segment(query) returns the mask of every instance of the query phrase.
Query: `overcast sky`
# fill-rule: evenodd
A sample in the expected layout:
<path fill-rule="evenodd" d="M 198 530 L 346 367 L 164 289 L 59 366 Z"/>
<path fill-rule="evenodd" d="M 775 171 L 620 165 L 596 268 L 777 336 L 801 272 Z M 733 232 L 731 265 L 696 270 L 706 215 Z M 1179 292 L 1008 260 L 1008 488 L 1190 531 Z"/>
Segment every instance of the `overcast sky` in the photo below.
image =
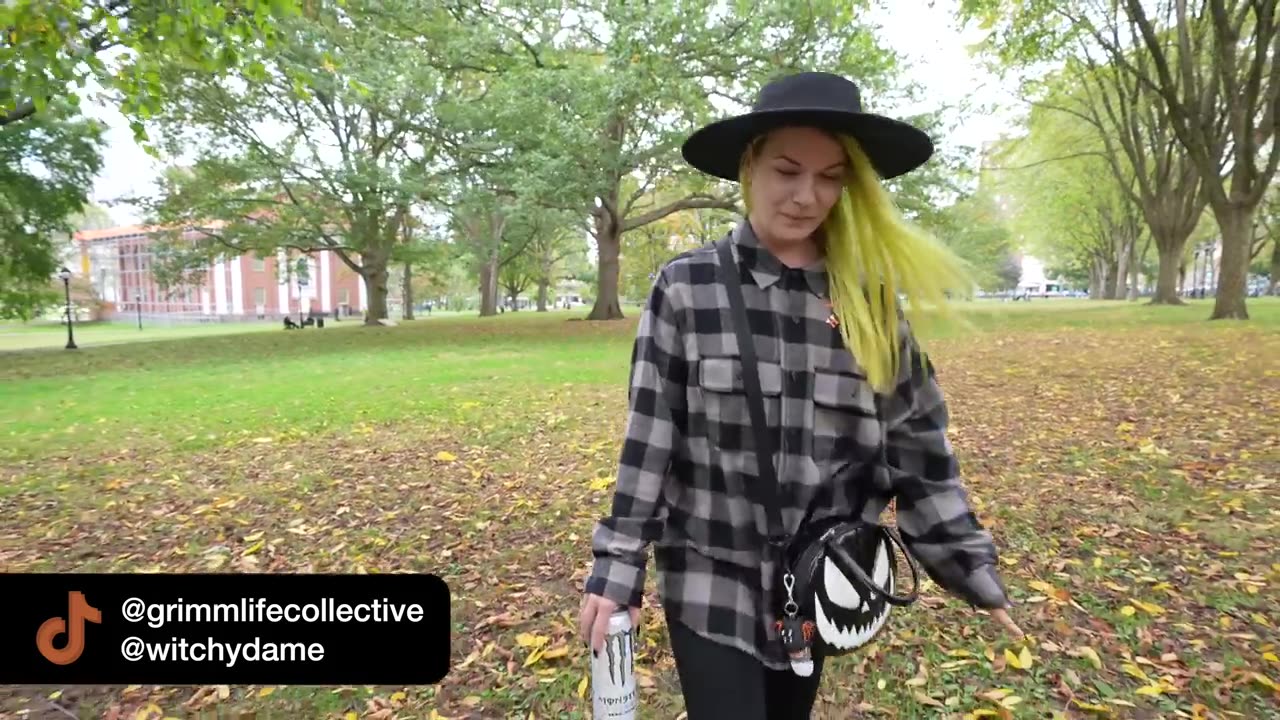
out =
<path fill-rule="evenodd" d="M 967 53 L 966 46 L 979 38 L 979 34 L 958 32 L 952 20 L 956 0 L 895 0 L 892 11 L 876 13 L 873 20 L 882 26 L 882 41 L 906 55 L 913 66 L 908 76 L 928 88 L 930 95 L 947 102 L 971 101 L 972 109 L 957 117 L 959 128 L 953 141 L 976 147 L 1013 129 L 1008 113 L 989 113 L 980 109 L 982 104 L 996 103 L 1008 108 L 1015 102 L 1000 86 L 996 79 L 985 74 Z M 114 108 L 85 103 L 87 113 L 106 122 L 109 127 L 104 155 L 104 168 L 97 178 L 92 195 L 93 201 L 106 206 L 115 197 L 150 193 L 161 165 L 136 145 L 126 122 Z M 134 224 L 139 220 L 133 208 L 119 204 L 108 209 L 119 224 Z"/>

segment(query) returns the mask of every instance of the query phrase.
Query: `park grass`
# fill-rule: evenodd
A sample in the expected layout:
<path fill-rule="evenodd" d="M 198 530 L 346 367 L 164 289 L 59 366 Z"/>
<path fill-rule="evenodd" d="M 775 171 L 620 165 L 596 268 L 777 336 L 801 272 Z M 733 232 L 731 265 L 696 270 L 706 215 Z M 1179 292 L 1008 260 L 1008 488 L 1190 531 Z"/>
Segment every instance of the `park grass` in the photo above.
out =
<path fill-rule="evenodd" d="M 636 310 L 628 320 L 610 323 L 574 322 L 582 313 L 514 313 L 493 318 L 433 317 L 393 328 L 329 327 L 0 354 L 0 569 L 11 571 L 434 572 L 448 580 L 455 605 L 454 669 L 438 687 L 232 688 L 225 694 L 166 687 L 15 689 L 0 710 L 49 717 L 100 717 L 114 709 L 123 719 L 152 704 L 171 717 L 434 717 L 589 717 L 589 707 L 577 694 L 588 664 L 574 629 L 593 521 L 606 512 L 625 411 L 627 368 Z M 1031 662 L 985 619 L 928 585 L 921 605 L 899 613 L 873 649 L 835 663 L 825 677 L 816 717 L 1064 717 L 1271 717 L 1280 712 L 1280 589 L 1274 539 L 1280 526 L 1280 458 L 1275 408 L 1280 405 L 1280 301 L 1250 301 L 1250 322 L 1207 322 L 1211 300 L 1177 308 L 1065 300 L 961 305 L 967 324 L 930 325 L 926 336 L 952 407 L 953 435 L 979 515 L 997 536 Z M 642 717 L 673 718 L 681 712 L 677 683 L 651 585 L 641 636 Z M 568 652 L 531 663 L 522 632 Z"/>

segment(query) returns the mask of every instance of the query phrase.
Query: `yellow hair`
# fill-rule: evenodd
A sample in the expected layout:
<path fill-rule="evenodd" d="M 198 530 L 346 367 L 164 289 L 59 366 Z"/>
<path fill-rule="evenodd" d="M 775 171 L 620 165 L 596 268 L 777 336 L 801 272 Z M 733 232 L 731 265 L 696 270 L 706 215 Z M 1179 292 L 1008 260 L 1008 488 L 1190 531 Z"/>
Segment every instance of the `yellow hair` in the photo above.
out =
<path fill-rule="evenodd" d="M 923 309 L 931 309 L 943 315 L 950 315 L 947 292 L 967 297 L 975 286 L 968 265 L 947 246 L 902 216 L 865 153 L 853 137 L 838 135 L 851 164 L 843 192 L 821 227 L 833 308 L 845 343 L 867 375 L 868 381 L 877 392 L 888 393 L 895 387 L 901 360 L 900 322 L 905 317 L 914 328 L 924 321 Z M 747 152 L 740 175 L 743 196 L 750 213 L 750 161 L 763 141 L 761 136 Z M 905 310 L 899 307 L 899 293 L 908 301 Z"/>

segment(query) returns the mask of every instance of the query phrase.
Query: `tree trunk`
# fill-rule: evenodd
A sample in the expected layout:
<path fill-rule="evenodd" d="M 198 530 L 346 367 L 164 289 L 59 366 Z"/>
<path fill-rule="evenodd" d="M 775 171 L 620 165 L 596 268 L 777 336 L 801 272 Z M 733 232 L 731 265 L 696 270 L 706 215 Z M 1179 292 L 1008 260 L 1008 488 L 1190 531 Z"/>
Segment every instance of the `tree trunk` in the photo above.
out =
<path fill-rule="evenodd" d="M 1105 296 L 1105 291 L 1106 271 L 1102 261 L 1095 259 L 1091 264 L 1089 286 L 1089 299 L 1094 300 L 1103 299 Z"/>
<path fill-rule="evenodd" d="M 518 300 L 519 294 L 519 290 L 511 290 L 508 295 L 509 306 L 513 312 L 519 312 L 519 304 Z"/>
<path fill-rule="evenodd" d="M 619 289 L 621 234 L 619 225 L 615 222 L 611 213 L 602 207 L 595 213 L 598 257 L 597 295 L 594 306 L 588 317 L 589 320 L 608 320 L 624 318 L 619 301 Z"/>
<path fill-rule="evenodd" d="M 381 325 L 380 321 L 388 318 L 387 306 L 389 279 L 389 272 L 385 260 L 378 260 L 374 258 L 366 258 L 363 275 L 367 287 L 368 305 L 365 316 L 365 326 L 372 326 Z"/>
<path fill-rule="evenodd" d="M 1215 207 L 1215 212 L 1222 235 L 1222 250 L 1218 275 L 1214 309 L 1210 319 L 1248 319 L 1246 304 L 1246 291 L 1254 208 L 1229 205 L 1220 211 Z"/>
<path fill-rule="evenodd" d="M 1280 237 L 1273 239 L 1273 249 L 1270 266 L 1268 294 L 1275 295 L 1278 287 L 1280 287 Z"/>
<path fill-rule="evenodd" d="M 1114 286 L 1112 290 L 1112 299 L 1120 300 L 1125 298 L 1132 252 L 1132 248 L 1135 243 L 1130 237 L 1123 241 L 1117 259 Z"/>
<path fill-rule="evenodd" d="M 498 312 L 497 308 L 498 290 L 498 256 L 495 252 L 488 261 L 481 266 L 479 290 L 480 298 L 480 316 L 484 317 L 496 315 Z"/>
<path fill-rule="evenodd" d="M 544 279 L 539 281 L 538 285 L 537 308 L 537 312 L 548 312 L 548 301 L 549 281 Z"/>
<path fill-rule="evenodd" d="M 1130 245 L 1130 277 L 1129 286 L 1127 294 L 1127 300 L 1134 301 L 1139 297 L 1140 271 L 1141 271 L 1136 241 Z M 1149 244 L 1143 248 L 1143 258 L 1145 255 Z"/>
<path fill-rule="evenodd" d="M 1116 290 L 1117 280 L 1119 276 L 1118 270 L 1119 270 L 1118 264 L 1112 259 L 1108 259 L 1102 272 L 1103 287 L 1102 290 L 1102 298 L 1108 300 L 1112 300 L 1116 299 Z"/>
<path fill-rule="evenodd" d="M 1180 243 L 1157 239 L 1157 244 L 1159 263 L 1156 287 L 1155 292 L 1150 304 L 1185 305 L 1184 301 L 1179 297 L 1179 284 L 1180 276 L 1185 276 L 1185 268 L 1182 264 L 1182 256 L 1185 239 Z"/>
<path fill-rule="evenodd" d="M 412 269 L 410 263 L 405 263 L 403 271 L 403 284 L 402 295 L 403 305 L 402 318 L 405 320 L 414 320 L 414 302 L 412 286 Z"/>

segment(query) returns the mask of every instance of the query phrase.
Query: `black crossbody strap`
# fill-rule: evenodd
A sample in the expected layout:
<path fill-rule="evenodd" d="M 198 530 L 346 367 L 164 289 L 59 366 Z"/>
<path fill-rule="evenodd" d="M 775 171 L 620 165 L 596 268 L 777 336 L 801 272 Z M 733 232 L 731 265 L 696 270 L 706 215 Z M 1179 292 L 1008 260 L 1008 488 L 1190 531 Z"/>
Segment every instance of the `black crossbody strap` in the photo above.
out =
<path fill-rule="evenodd" d="M 716 243 L 719 255 L 719 268 L 726 287 L 743 364 L 743 380 L 747 394 L 750 419 L 752 424 L 759 469 L 758 500 L 765 506 L 770 544 L 780 548 L 786 541 L 786 535 L 781 517 L 780 498 L 780 487 L 773 461 L 773 449 L 769 433 L 758 372 L 758 365 L 753 334 L 750 327 L 742 294 L 739 270 L 730 248 L 731 236 L 726 236 Z"/>

